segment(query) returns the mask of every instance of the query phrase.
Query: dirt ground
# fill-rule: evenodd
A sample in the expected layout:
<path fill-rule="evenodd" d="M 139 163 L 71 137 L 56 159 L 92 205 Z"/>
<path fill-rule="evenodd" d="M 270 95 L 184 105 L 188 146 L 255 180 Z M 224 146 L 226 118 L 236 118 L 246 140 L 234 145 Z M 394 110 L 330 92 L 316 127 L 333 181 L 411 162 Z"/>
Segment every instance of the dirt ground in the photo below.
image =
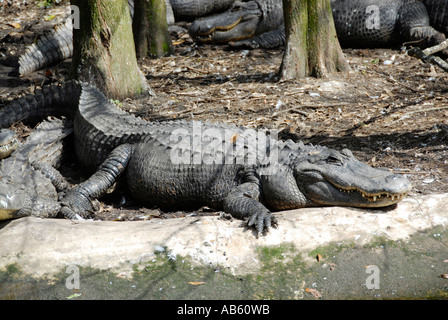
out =
<path fill-rule="evenodd" d="M 151 121 L 184 118 L 227 122 L 254 128 L 266 128 L 280 131 L 280 137 L 328 146 L 336 149 L 349 148 L 361 160 L 374 167 L 386 167 L 396 172 L 408 175 L 414 187 L 410 195 L 448 192 L 448 74 L 440 69 L 409 56 L 399 48 L 377 49 L 343 49 L 351 68 L 350 72 L 338 73 L 324 79 L 309 78 L 293 81 L 280 81 L 277 76 L 283 54 L 282 50 L 234 50 L 226 46 L 198 46 L 185 34 L 173 34 L 174 55 L 160 59 L 140 61 L 140 67 L 157 95 L 136 100 L 127 99 L 118 103 L 122 107 Z M 25 93 L 31 92 L 44 84 L 67 80 L 70 60 L 51 68 L 20 78 L 10 76 L 19 54 L 43 32 L 61 20 L 67 1 L 47 9 L 37 5 L 44 1 L 0 1 L 0 106 Z M 142 208 L 125 194 L 115 194 L 103 201 L 99 219 L 119 220 L 160 218 L 193 214 L 210 214 L 206 207 L 197 212 L 163 213 L 153 208 Z M 62 170 L 74 183 L 82 180 L 75 162 L 67 162 Z"/>

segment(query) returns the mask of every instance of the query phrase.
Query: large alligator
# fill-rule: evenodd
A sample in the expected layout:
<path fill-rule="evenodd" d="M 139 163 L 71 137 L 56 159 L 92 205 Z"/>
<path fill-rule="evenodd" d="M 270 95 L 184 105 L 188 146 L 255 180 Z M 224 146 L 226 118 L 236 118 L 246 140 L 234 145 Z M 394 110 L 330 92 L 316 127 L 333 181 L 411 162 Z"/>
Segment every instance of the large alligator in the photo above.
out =
<path fill-rule="evenodd" d="M 58 193 L 64 190 L 67 186 L 65 179 L 56 170 L 60 163 L 62 155 L 63 139 L 73 131 L 72 122 L 67 120 L 50 119 L 43 122 L 34 130 L 23 144 L 19 144 L 14 135 L 7 131 L 0 132 L 0 136 L 4 135 L 5 140 L 17 141 L 8 148 L 8 153 L 16 149 L 12 155 L 0 161 L 0 220 L 15 218 L 31 215 L 42 217 L 55 217 L 61 209 L 61 205 L 58 199 Z M 2 153 L 2 157 L 7 155 Z"/>
<path fill-rule="evenodd" d="M 334 205 L 360 207 L 381 207 L 398 203 L 412 188 L 407 178 L 384 169 L 375 169 L 357 160 L 348 149 L 338 151 L 321 146 L 305 145 L 300 142 L 282 141 L 265 132 L 225 124 L 182 120 L 158 123 L 148 122 L 119 109 L 94 87 L 72 81 L 62 86 L 25 97 L 0 110 L 0 127 L 6 127 L 15 122 L 33 116 L 43 116 L 55 113 L 59 114 L 74 115 L 74 138 L 75 150 L 79 163 L 93 174 L 89 179 L 70 190 L 62 200 L 62 215 L 71 218 L 78 216 L 87 217 L 94 211 L 92 200 L 102 196 L 122 175 L 132 196 L 144 203 L 158 206 L 163 209 L 187 209 L 207 206 L 224 211 L 234 217 L 246 220 L 249 226 L 254 226 L 259 233 L 277 223 L 271 211 L 305 207 Z M 79 102 L 73 96 L 80 93 Z"/>
<path fill-rule="evenodd" d="M 430 26 L 430 18 L 423 3 L 417 0 L 331 0 L 331 6 L 337 34 L 341 45 L 347 47 L 376 47 L 395 44 L 400 42 L 415 41 L 427 38 L 427 42 L 421 45 L 431 45 L 439 43 L 445 39 L 444 35 Z M 255 0 L 246 2 L 235 2 L 234 6 L 227 11 L 221 14 L 196 20 L 190 25 L 189 33 L 198 43 L 229 43 L 235 46 L 270 48 L 284 44 L 285 36 L 283 17 L 282 0 Z M 448 20 L 448 10 L 443 11 L 431 10 L 431 22 L 435 23 Z M 442 3 L 446 4 L 447 0 L 426 0 L 428 4 Z"/>

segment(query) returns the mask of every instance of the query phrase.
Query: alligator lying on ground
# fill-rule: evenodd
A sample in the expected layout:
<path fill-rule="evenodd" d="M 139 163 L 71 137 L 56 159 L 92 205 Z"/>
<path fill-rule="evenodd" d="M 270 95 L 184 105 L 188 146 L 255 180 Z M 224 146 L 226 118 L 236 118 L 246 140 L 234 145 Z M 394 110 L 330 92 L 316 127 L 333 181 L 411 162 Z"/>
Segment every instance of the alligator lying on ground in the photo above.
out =
<path fill-rule="evenodd" d="M 34 130 L 23 144 L 19 144 L 13 133 L 3 131 L 0 135 L 4 134 L 7 139 L 17 141 L 7 152 L 17 149 L 11 156 L 0 161 L 0 220 L 32 215 L 40 217 L 55 217 L 61 209 L 61 205 L 58 199 L 58 192 L 63 191 L 67 186 L 64 178 L 54 169 L 59 166 L 62 155 L 63 139 L 73 131 L 72 122 L 67 120 L 50 119 L 43 122 Z"/>
<path fill-rule="evenodd" d="M 154 123 L 138 118 L 119 109 L 94 87 L 72 81 L 60 87 L 52 85 L 51 89 L 23 98 L 0 110 L 0 127 L 7 127 L 13 123 L 32 116 L 41 116 L 55 113 L 59 114 L 74 115 L 74 141 L 76 154 L 80 164 L 93 174 L 88 180 L 70 190 L 62 200 L 62 214 L 67 217 L 88 217 L 94 210 L 91 201 L 101 196 L 123 175 L 131 195 L 144 203 L 158 206 L 163 209 L 189 209 L 207 206 L 224 211 L 234 217 L 247 220 L 249 226 L 254 226 L 259 233 L 277 223 L 270 210 L 282 210 L 312 206 L 332 205 L 362 207 L 379 207 L 392 205 L 400 201 L 411 188 L 411 184 L 405 176 L 395 174 L 387 170 L 373 168 L 355 159 L 349 150 L 336 151 L 325 147 L 278 140 L 271 134 L 226 124 L 183 120 Z M 75 96 L 81 91 L 79 103 Z"/>
<path fill-rule="evenodd" d="M 428 37 L 428 42 L 421 44 L 424 46 L 437 44 L 444 40 L 445 36 L 430 26 L 430 19 L 424 5 L 417 0 L 331 0 L 331 6 L 337 34 L 341 45 L 347 47 L 378 47 L 408 41 L 416 41 Z M 196 20 L 190 25 L 189 33 L 198 43 L 229 43 L 235 46 L 244 46 L 252 48 L 271 48 L 284 44 L 285 36 L 283 17 L 282 0 L 255 0 L 247 2 L 236 2 L 232 8 L 221 14 Z M 431 10 L 431 21 L 436 24 L 439 20 L 448 19 L 448 10 L 441 14 L 435 10 Z M 446 2 L 446 0 L 431 0 L 432 4 Z"/>

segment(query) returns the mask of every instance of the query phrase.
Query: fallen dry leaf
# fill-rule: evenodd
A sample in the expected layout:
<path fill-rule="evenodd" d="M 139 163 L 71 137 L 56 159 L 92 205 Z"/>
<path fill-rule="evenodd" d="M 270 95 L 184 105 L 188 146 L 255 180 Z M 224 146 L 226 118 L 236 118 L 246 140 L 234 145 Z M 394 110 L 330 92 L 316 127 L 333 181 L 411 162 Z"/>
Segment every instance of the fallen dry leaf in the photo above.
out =
<path fill-rule="evenodd" d="M 195 286 L 205 284 L 205 282 L 189 282 L 187 283 Z"/>
<path fill-rule="evenodd" d="M 239 136 L 239 135 L 238 133 L 234 133 L 231 137 L 231 139 L 230 139 L 232 144 L 234 144 Z"/>
<path fill-rule="evenodd" d="M 305 288 L 305 291 L 312 294 L 315 298 L 321 298 L 322 296 L 318 290 L 310 288 Z"/>
<path fill-rule="evenodd" d="M 15 22 L 12 22 L 8 23 L 9 25 L 17 29 L 20 29 L 21 27 L 20 23 Z"/>

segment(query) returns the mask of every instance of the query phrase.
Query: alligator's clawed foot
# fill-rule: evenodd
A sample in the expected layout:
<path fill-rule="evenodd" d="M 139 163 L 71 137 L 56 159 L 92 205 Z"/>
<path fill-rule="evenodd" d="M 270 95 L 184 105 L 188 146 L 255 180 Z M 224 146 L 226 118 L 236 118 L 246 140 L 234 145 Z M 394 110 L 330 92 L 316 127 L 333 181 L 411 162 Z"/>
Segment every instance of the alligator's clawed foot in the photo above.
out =
<path fill-rule="evenodd" d="M 265 210 L 267 211 L 262 211 L 255 213 L 251 216 L 249 218 L 247 222 L 248 227 L 254 227 L 257 233 L 257 237 L 260 237 L 264 233 L 268 232 L 271 227 L 277 228 L 278 224 L 276 217 L 272 215 L 271 211 Z"/>
<path fill-rule="evenodd" d="M 61 201 L 62 205 L 61 214 L 66 218 L 74 220 L 81 220 L 91 218 L 96 210 L 96 205 L 77 188 L 75 187 L 62 196 Z"/>

